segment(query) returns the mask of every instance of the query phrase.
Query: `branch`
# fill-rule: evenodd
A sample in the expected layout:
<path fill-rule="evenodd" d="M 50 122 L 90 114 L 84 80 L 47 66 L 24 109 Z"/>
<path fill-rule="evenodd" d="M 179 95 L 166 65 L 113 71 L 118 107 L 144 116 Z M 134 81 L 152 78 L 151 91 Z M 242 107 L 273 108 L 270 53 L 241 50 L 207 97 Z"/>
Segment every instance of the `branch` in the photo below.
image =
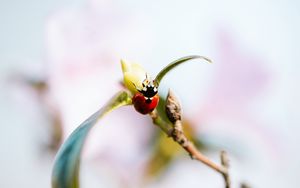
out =
<path fill-rule="evenodd" d="M 228 171 L 229 165 L 229 160 L 226 152 L 225 151 L 221 151 L 220 155 L 221 161 L 222 166 L 225 168 L 226 172 L 227 173 L 222 173 L 225 183 L 225 188 L 229 188 L 231 187 L 230 185 L 231 183 Z"/>
<path fill-rule="evenodd" d="M 179 103 L 173 93 L 169 90 L 166 103 L 166 113 L 170 122 L 171 120 L 172 125 L 164 121 L 158 114 L 159 113 L 155 110 L 149 114 L 152 119 L 154 124 L 161 128 L 164 132 L 176 142 L 184 149 L 188 152 L 192 159 L 195 159 L 203 163 L 218 172 L 221 173 L 225 181 L 226 188 L 230 188 L 230 184 L 228 172 L 228 161 L 225 152 L 221 152 L 221 159 L 222 165 L 217 164 L 212 161 L 204 155 L 195 147 L 193 143 L 189 141 L 187 137 L 184 134 L 182 126 L 181 115 L 181 108 Z"/>

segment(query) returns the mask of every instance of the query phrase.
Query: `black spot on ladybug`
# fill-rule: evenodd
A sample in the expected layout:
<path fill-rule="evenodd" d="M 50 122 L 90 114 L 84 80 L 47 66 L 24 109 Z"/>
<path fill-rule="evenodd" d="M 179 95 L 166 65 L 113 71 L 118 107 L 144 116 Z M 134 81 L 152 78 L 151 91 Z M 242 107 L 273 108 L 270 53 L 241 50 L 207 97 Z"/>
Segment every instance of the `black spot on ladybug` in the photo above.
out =
<path fill-rule="evenodd" d="M 152 100 L 153 99 L 149 98 L 145 97 L 145 100 L 147 104 L 150 104 Z"/>

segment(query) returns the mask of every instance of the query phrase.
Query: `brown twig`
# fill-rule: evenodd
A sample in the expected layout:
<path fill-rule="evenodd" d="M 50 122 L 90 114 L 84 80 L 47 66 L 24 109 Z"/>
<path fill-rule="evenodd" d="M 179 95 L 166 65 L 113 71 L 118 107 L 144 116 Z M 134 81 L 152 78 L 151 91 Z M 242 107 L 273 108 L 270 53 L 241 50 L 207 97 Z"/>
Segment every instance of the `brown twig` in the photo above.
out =
<path fill-rule="evenodd" d="M 230 181 L 228 173 L 228 162 L 227 157 L 225 152 L 221 152 L 221 159 L 222 165 L 217 164 L 212 161 L 204 155 L 195 147 L 193 143 L 189 141 L 187 137 L 184 134 L 182 126 L 181 117 L 181 108 L 179 103 L 173 93 L 169 90 L 166 103 L 166 113 L 169 120 L 171 121 L 172 125 L 164 121 L 158 114 L 159 113 L 155 110 L 149 114 L 152 119 L 154 124 L 158 126 L 170 137 L 180 145 L 188 152 L 192 159 L 195 159 L 201 162 L 215 170 L 220 173 L 221 173 L 225 180 L 226 188 L 230 188 Z"/>
<path fill-rule="evenodd" d="M 229 165 L 229 160 L 226 152 L 225 151 L 221 151 L 220 156 L 222 166 L 225 168 L 226 172 L 224 173 L 222 173 L 225 183 L 225 188 L 230 188 L 231 186 L 230 187 L 231 183 L 230 178 L 228 171 Z"/>

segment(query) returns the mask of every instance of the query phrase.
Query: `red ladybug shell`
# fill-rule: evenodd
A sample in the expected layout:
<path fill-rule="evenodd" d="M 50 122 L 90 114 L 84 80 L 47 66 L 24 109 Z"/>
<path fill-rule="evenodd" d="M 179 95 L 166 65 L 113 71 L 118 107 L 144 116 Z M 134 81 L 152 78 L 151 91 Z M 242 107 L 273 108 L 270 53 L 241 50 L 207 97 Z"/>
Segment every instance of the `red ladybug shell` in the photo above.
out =
<path fill-rule="evenodd" d="M 146 102 L 146 99 L 144 95 L 140 93 L 136 93 L 133 97 L 132 99 L 133 103 L 135 109 L 142 114 L 147 114 L 151 112 L 155 109 L 158 104 L 159 100 L 159 96 L 157 95 L 154 96 L 150 102 Z"/>

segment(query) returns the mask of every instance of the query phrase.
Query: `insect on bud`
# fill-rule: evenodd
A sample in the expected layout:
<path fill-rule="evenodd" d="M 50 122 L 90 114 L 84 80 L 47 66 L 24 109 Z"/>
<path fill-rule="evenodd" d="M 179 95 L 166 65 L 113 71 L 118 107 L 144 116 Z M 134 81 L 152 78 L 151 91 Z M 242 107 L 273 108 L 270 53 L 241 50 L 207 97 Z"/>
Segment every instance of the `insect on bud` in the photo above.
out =
<path fill-rule="evenodd" d="M 158 87 L 155 81 L 151 79 L 141 66 L 139 64 L 124 62 L 126 61 L 121 60 L 122 68 L 124 76 L 124 85 L 130 90 L 133 95 L 132 100 L 135 110 L 142 114 L 147 114 L 153 111 L 157 106 L 159 101 L 158 88 Z"/>

